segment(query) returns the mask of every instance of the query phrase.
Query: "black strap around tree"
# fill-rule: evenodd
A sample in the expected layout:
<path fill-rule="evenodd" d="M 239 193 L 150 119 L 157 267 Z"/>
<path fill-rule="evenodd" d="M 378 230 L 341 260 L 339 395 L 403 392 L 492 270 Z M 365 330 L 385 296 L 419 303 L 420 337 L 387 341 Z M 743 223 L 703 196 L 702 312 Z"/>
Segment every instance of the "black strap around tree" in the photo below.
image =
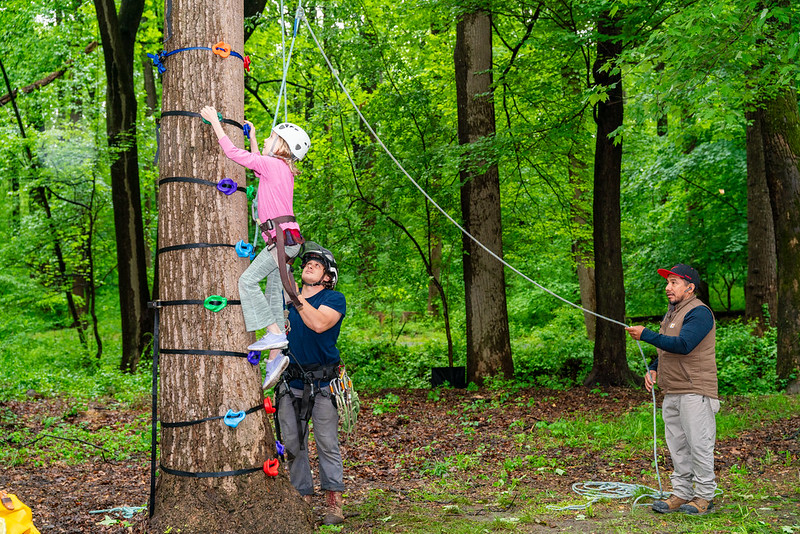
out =
<path fill-rule="evenodd" d="M 163 184 L 180 182 L 189 183 L 194 183 L 198 184 L 211 186 L 216 188 L 218 186 L 218 182 L 215 182 L 198 178 L 188 177 L 170 177 L 162 179 L 158 182 L 159 186 Z M 241 186 L 237 186 L 237 191 L 244 192 L 246 193 L 246 188 Z"/>
<path fill-rule="evenodd" d="M 173 428 L 190 426 L 198 424 L 209 421 L 223 419 L 228 415 L 222 415 L 220 416 L 214 416 L 196 420 L 191 421 L 179 422 L 167 422 L 161 421 L 161 426 L 168 428 Z M 263 404 L 252 407 L 245 411 L 245 415 L 253 413 L 259 410 L 264 408 Z"/>
<path fill-rule="evenodd" d="M 260 467 L 249 468 L 231 471 L 213 472 L 193 472 L 178 470 L 174 470 L 166 467 L 162 464 L 159 465 L 160 470 L 170 475 L 194 478 L 215 478 L 233 476 L 237 476 L 262 471 L 264 466 Z"/>
<path fill-rule="evenodd" d="M 153 301 L 158 307 L 169 306 L 192 305 L 201 305 L 205 304 L 205 300 L 187 299 L 185 300 L 161 300 Z M 238 300 L 227 300 L 227 305 L 240 305 L 242 301 Z"/>
<path fill-rule="evenodd" d="M 186 349 L 161 349 L 161 353 L 165 354 L 184 355 L 199 355 L 222 356 L 241 357 L 246 358 L 248 357 L 248 353 L 230 351 L 214 350 Z"/>
<path fill-rule="evenodd" d="M 183 116 L 201 118 L 202 120 L 202 115 L 197 112 L 174 110 L 170 111 L 161 111 L 161 117 L 172 116 Z M 220 122 L 238 127 L 239 129 L 243 129 L 243 125 L 234 120 L 225 118 L 221 118 Z"/>
<path fill-rule="evenodd" d="M 192 249 L 206 248 L 221 247 L 226 247 L 235 248 L 235 245 L 231 244 L 223 243 L 188 243 L 186 244 L 176 245 L 164 247 L 157 250 L 157 255 L 167 252 L 179 250 Z"/>

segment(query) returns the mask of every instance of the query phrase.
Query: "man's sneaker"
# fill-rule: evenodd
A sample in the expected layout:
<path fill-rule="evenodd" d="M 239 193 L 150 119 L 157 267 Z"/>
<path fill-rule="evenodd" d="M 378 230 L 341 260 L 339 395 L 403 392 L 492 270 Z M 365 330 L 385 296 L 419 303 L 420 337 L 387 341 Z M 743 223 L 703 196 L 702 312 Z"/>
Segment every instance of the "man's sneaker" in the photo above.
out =
<path fill-rule="evenodd" d="M 678 511 L 684 505 L 690 501 L 679 497 L 673 494 L 668 499 L 655 501 L 652 505 L 652 510 L 659 513 L 670 513 Z"/>
<path fill-rule="evenodd" d="M 265 390 L 270 388 L 277 384 L 282 374 L 289 364 L 289 358 L 283 354 L 279 354 L 275 359 L 266 361 L 265 378 L 262 387 Z"/>
<path fill-rule="evenodd" d="M 713 502 L 699 497 L 695 497 L 687 503 L 680 506 L 679 510 L 687 514 L 694 515 L 704 515 L 712 511 L 714 507 Z"/>
<path fill-rule="evenodd" d="M 275 334 L 268 331 L 265 335 L 254 343 L 247 347 L 249 351 L 263 351 L 273 349 L 282 349 L 288 347 L 288 341 L 285 334 Z"/>

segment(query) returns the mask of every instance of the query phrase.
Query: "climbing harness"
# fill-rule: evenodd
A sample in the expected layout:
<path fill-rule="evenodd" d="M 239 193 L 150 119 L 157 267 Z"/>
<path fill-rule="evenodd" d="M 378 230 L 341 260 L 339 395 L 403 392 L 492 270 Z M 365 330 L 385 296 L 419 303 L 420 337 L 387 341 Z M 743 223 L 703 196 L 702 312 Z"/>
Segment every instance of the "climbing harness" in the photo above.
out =
<path fill-rule="evenodd" d="M 276 389 L 274 407 L 278 409 L 283 398 L 288 395 L 291 400 L 295 414 L 301 450 L 305 449 L 305 441 L 317 394 L 326 397 L 334 397 L 327 387 L 321 388 L 320 383 L 338 378 L 339 363 L 328 366 L 302 366 L 296 362 L 296 358 L 288 348 L 282 351 L 292 360 L 281 378 L 280 384 Z M 302 395 L 298 397 L 293 392 L 289 383 L 300 379 L 303 383 Z M 275 415 L 276 438 L 281 441 L 281 433 L 277 411 Z"/>
<path fill-rule="evenodd" d="M 259 226 L 262 232 L 267 236 L 266 240 L 266 244 L 268 248 L 275 244 L 277 251 L 277 257 L 278 269 L 284 290 L 287 294 L 298 311 L 304 307 L 299 300 L 294 280 L 290 280 L 289 276 L 288 267 L 295 258 L 288 258 L 285 251 L 285 245 L 302 245 L 305 241 L 299 231 L 288 229 L 281 229 L 279 225 L 283 223 L 294 222 L 296 221 L 295 217 L 286 215 L 274 218 L 267 221 Z M 274 229 L 276 233 L 275 237 L 272 237 L 270 230 Z"/>

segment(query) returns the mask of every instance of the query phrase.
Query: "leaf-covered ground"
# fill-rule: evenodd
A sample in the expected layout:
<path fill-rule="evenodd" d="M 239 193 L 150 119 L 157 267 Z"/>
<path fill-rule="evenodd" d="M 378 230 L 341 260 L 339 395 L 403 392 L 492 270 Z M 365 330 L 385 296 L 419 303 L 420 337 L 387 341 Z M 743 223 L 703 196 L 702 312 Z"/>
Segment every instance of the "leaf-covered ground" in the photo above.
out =
<path fill-rule="evenodd" d="M 447 521 L 484 519 L 486 530 L 547 531 L 615 531 L 626 528 L 609 521 L 608 514 L 630 515 L 630 504 L 612 503 L 604 512 L 551 512 L 543 507 L 585 502 L 571 490 L 572 483 L 588 481 L 624 482 L 658 489 L 651 442 L 644 438 L 653 433 L 647 395 L 637 390 L 576 388 L 569 391 L 522 390 L 514 392 L 499 390 L 467 391 L 389 390 L 363 397 L 357 432 L 343 444 L 347 488 L 345 510 L 348 519 L 342 532 L 402 531 L 418 517 L 416 528 L 424 530 L 425 517 L 437 518 L 430 531 L 447 531 Z M 24 454 L 24 462 L 2 468 L 0 487 L 16 494 L 34 510 L 35 525 L 44 533 L 66 533 L 143 531 L 143 512 L 126 521 L 117 512 L 90 512 L 147 504 L 149 488 L 149 455 L 140 451 L 123 460 L 98 433 L 112 429 L 133 435 L 135 444 L 147 439 L 147 409 L 122 410 L 96 404 L 76 410 L 66 398 L 0 402 L 0 427 L 6 436 L 24 429 L 30 449 L 36 444 L 36 455 Z M 772 510 L 761 521 L 767 531 L 800 532 L 800 413 L 767 423 L 755 422 L 732 438 L 718 440 L 716 466 L 725 494 L 717 498 L 718 508 L 757 498 L 757 508 Z M 603 424 L 616 419 L 641 424 L 642 443 L 625 427 L 617 440 Z M 81 437 L 52 437 L 53 422 L 82 428 Z M 660 482 L 669 490 L 667 449 L 659 447 Z M 76 463 L 62 452 L 66 444 L 92 456 L 89 462 Z M 674 525 L 655 523 L 650 531 L 675 531 Z M 541 511 L 531 520 L 531 509 L 535 503 Z M 726 404 L 732 410 L 739 401 L 730 398 Z M 529 520 L 518 522 L 524 509 Z M 320 495 L 314 505 L 322 506 Z"/>

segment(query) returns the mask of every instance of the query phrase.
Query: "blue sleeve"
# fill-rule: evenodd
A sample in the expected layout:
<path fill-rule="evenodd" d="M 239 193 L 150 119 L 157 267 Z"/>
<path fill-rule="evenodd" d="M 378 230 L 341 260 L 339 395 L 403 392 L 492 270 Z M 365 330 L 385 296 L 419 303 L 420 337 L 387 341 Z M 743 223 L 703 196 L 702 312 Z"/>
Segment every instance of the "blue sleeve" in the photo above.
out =
<path fill-rule="evenodd" d="M 346 300 L 344 296 L 341 292 L 331 290 L 327 293 L 324 301 L 320 303 L 320 306 L 326 306 L 342 314 L 342 316 L 346 315 Z"/>
<path fill-rule="evenodd" d="M 646 328 L 642 331 L 641 340 L 653 345 L 665 351 L 677 354 L 689 354 L 703 339 L 711 330 L 713 326 L 713 317 L 709 309 L 704 306 L 699 306 L 688 312 L 685 317 L 682 327 L 678 336 L 667 336 L 656 333 Z"/>

